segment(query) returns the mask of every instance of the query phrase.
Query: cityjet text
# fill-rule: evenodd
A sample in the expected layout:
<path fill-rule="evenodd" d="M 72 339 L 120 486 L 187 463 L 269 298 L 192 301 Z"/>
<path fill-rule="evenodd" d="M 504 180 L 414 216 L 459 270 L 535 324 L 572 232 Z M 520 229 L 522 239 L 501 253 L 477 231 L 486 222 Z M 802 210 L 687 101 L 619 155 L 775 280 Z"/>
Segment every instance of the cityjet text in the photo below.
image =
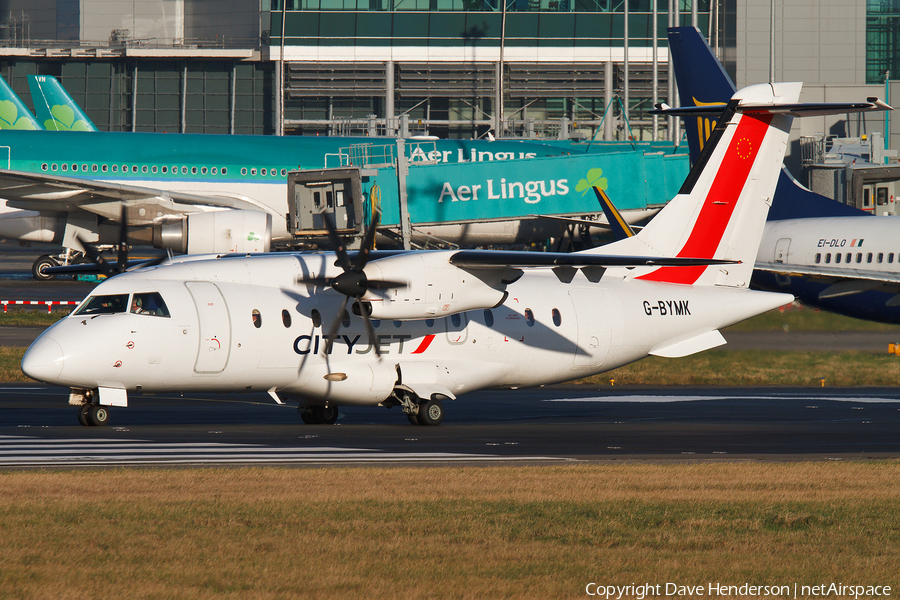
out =
<path fill-rule="evenodd" d="M 360 343 L 361 336 L 336 335 L 332 336 L 324 335 L 301 335 L 294 340 L 293 347 L 294 352 L 300 355 L 319 354 L 320 347 L 324 349 L 328 338 L 333 338 L 331 353 L 340 352 L 337 344 L 343 344 L 346 348 L 346 354 L 366 354 L 373 351 L 373 343 Z M 396 344 L 396 353 L 402 354 L 405 342 L 413 338 L 409 335 L 377 335 L 375 341 L 381 354 L 389 354 L 392 345 Z"/>

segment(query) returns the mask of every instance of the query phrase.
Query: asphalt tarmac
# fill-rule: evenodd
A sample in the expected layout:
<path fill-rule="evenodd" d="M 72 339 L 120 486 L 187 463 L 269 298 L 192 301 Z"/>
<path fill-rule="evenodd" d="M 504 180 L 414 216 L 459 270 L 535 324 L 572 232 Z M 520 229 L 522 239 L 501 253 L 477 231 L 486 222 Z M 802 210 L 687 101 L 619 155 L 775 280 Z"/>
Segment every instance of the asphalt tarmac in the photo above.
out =
<path fill-rule="evenodd" d="M 112 408 L 109 426 L 79 427 L 65 389 L 31 385 L 0 386 L 0 468 L 163 465 L 478 464 L 543 464 L 636 461 L 706 461 L 739 460 L 767 461 L 884 459 L 900 457 L 900 391 L 893 388 L 865 389 L 811 388 L 756 389 L 664 388 L 641 389 L 566 385 L 532 389 L 475 392 L 446 403 L 446 420 L 438 427 L 412 426 L 397 408 L 344 408 L 336 425 L 304 425 L 296 410 L 296 401 L 277 406 L 266 394 L 132 395 L 127 408 Z"/>

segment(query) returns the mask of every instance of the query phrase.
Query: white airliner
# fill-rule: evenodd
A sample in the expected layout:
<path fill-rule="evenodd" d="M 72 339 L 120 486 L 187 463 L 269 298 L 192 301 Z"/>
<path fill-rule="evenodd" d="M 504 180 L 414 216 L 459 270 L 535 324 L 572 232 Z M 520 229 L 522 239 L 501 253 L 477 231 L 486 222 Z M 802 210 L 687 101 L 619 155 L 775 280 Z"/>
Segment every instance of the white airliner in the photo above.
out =
<path fill-rule="evenodd" d="M 556 383 L 610 370 L 651 355 L 670 357 L 686 356 L 725 343 L 719 329 L 792 301 L 792 295 L 749 290 L 748 286 L 764 224 L 783 159 L 791 120 L 806 109 L 797 103 L 801 83 L 755 85 L 737 92 L 680 193 L 637 235 L 605 247 L 571 254 L 460 250 L 383 254 L 307 253 L 248 256 L 184 257 L 162 265 L 124 273 L 101 283 L 74 313 L 46 330 L 25 353 L 22 370 L 36 380 L 71 388 L 70 403 L 78 406 L 81 424 L 102 425 L 109 419 L 108 406 L 126 406 L 128 392 L 217 391 L 268 391 L 277 402 L 282 396 L 300 398 L 302 419 L 308 423 L 334 423 L 339 405 L 400 406 L 411 422 L 435 426 L 445 417 L 443 403 L 469 391 Z"/>

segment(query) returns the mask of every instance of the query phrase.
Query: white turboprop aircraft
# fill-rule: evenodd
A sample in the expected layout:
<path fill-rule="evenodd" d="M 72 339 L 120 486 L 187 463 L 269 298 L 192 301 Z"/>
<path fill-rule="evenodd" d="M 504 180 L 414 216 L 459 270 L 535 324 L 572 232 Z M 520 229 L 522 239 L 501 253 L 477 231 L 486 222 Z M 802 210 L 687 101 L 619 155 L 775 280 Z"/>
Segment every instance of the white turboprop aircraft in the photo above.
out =
<path fill-rule="evenodd" d="M 347 254 L 338 243 L 338 253 L 184 257 L 166 264 L 123 273 L 100 284 L 76 311 L 44 332 L 23 356 L 22 371 L 36 380 L 71 388 L 70 403 L 78 405 L 81 424 L 100 425 L 108 422 L 108 406 L 127 406 L 127 392 L 217 391 L 222 392 L 267 390 L 277 402 L 282 395 L 301 398 L 301 414 L 306 423 L 334 423 L 339 405 L 401 406 L 411 422 L 435 426 L 444 418 L 443 402 L 472 390 L 551 384 L 606 371 L 651 355 L 670 357 L 686 356 L 725 343 L 718 329 L 791 302 L 794 296 L 749 290 L 748 286 L 769 205 L 781 167 L 792 117 L 805 111 L 797 102 L 801 84 L 756 85 L 737 92 L 680 193 L 636 236 L 596 249 L 570 254 L 462 250 Z"/>

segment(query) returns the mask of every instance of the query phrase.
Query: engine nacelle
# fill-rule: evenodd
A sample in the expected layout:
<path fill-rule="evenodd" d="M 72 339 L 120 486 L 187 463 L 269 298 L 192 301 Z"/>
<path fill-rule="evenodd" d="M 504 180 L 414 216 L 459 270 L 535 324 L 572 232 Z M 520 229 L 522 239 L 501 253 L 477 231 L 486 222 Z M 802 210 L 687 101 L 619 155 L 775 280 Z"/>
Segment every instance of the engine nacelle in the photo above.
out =
<path fill-rule="evenodd" d="M 376 319 L 407 320 L 438 318 L 470 310 L 492 308 L 503 302 L 506 297 L 505 284 L 502 280 L 503 270 L 479 272 L 478 277 L 449 263 L 449 259 L 457 251 L 441 251 L 404 254 L 374 261 L 367 264 L 364 270 L 368 279 L 407 282 L 406 286 L 386 290 L 370 289 L 362 298 L 371 304 L 371 316 Z"/>
<path fill-rule="evenodd" d="M 167 221 L 153 225 L 153 246 L 189 254 L 266 252 L 270 250 L 272 235 L 272 215 L 263 212 L 233 209 L 191 213 L 176 221 Z"/>

